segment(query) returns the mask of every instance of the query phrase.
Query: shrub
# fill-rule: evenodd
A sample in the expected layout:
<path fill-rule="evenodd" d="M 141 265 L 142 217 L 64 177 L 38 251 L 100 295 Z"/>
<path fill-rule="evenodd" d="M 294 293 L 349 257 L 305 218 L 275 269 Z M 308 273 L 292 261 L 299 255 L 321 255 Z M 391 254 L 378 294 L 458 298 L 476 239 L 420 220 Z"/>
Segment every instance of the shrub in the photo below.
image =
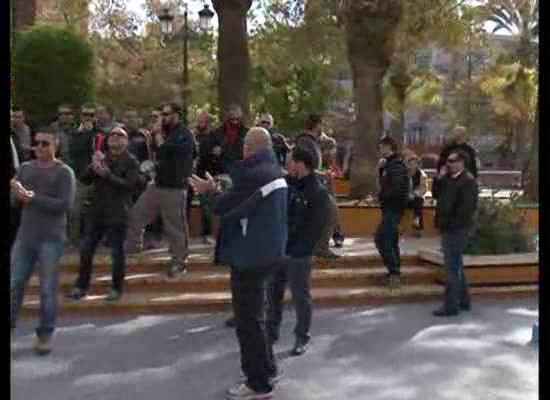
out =
<path fill-rule="evenodd" d="M 516 253 L 534 251 L 532 238 L 525 228 L 525 218 L 517 212 L 516 202 L 513 197 L 510 202 L 506 203 L 493 198 L 488 199 L 480 199 L 479 205 L 475 221 L 473 234 L 464 253 L 474 255 L 492 255 Z"/>
<path fill-rule="evenodd" d="M 38 124 L 48 123 L 55 115 L 57 106 L 61 103 L 68 103 L 79 105 L 92 100 L 94 92 L 94 59 L 93 52 L 86 40 L 70 29 L 47 25 L 38 25 L 18 36 L 14 55 L 15 89 L 15 104 L 25 110 L 31 119 Z"/>

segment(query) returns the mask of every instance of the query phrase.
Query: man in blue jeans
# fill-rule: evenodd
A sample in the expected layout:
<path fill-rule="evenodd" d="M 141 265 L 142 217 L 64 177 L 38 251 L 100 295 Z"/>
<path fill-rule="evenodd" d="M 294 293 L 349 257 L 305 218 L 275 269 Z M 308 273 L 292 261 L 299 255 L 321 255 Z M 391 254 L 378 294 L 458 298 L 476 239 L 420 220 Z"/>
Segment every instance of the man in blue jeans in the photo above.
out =
<path fill-rule="evenodd" d="M 35 148 L 36 160 L 24 163 L 10 183 L 12 199 L 22 207 L 21 221 L 11 255 L 12 272 L 10 289 L 11 301 L 10 317 L 11 321 L 11 330 L 15 329 L 17 318 L 23 302 L 25 287 L 37 263 L 39 268 L 41 299 L 40 304 L 40 324 L 36 331 L 37 339 L 34 350 L 41 355 L 47 354 L 52 350 L 51 340 L 56 324 L 58 277 L 59 262 L 64 250 L 67 214 L 74 200 L 75 190 L 75 177 L 72 169 L 61 161 L 56 159 L 55 155 L 59 142 L 57 135 L 48 129 L 39 129 L 35 137 Z"/>
<path fill-rule="evenodd" d="M 85 171 L 80 180 L 85 184 L 92 184 L 90 208 L 87 215 L 84 238 L 80 250 L 80 271 L 73 290 L 68 297 L 74 300 L 79 300 L 85 297 L 90 285 L 94 254 L 102 238 L 107 235 L 111 249 L 112 265 L 112 288 L 106 299 L 111 302 L 119 300 L 122 295 L 124 285 L 126 256 L 124 246 L 128 224 L 129 212 L 132 205 L 132 199 L 139 182 L 139 162 L 128 150 L 128 134 L 122 127 L 114 127 L 108 139 L 108 154 L 96 153 L 94 160 Z"/>
<path fill-rule="evenodd" d="M 473 225 L 473 221 L 478 201 L 478 185 L 472 174 L 465 169 L 469 161 L 467 153 L 461 150 L 452 151 L 446 160 L 446 165 L 442 167 L 432 186 L 433 197 L 437 200 L 435 223 L 441 232 L 441 242 L 444 255 L 444 261 L 447 274 L 446 281 L 444 306 L 433 312 L 433 316 L 446 317 L 458 315 L 460 311 L 469 311 L 471 307 L 463 261 L 463 252 L 466 246 L 469 234 Z"/>
<path fill-rule="evenodd" d="M 390 288 L 398 288 L 400 284 L 400 259 L 399 236 L 399 226 L 404 210 L 407 206 L 410 190 L 410 180 L 407 168 L 398 152 L 397 142 L 390 137 L 383 137 L 379 143 L 379 152 L 381 159 L 379 166 L 379 180 L 380 190 L 378 195 L 382 216 L 382 220 L 375 234 L 375 243 L 378 250 L 388 271 L 387 277 Z"/>
<path fill-rule="evenodd" d="M 290 354 L 297 356 L 304 354 L 307 350 L 310 339 L 310 329 L 312 317 L 312 299 L 310 291 L 312 261 L 316 246 L 322 238 L 325 229 L 331 221 L 332 198 L 315 172 L 314 156 L 301 147 L 297 147 L 291 153 L 288 164 L 288 219 L 289 233 L 285 259 L 282 260 L 274 274 L 268 288 L 268 331 L 269 339 L 273 344 L 278 340 L 280 327 L 282 319 L 284 292 L 288 281 L 296 309 L 296 317 L 297 321 L 294 331 L 297 340 Z"/>

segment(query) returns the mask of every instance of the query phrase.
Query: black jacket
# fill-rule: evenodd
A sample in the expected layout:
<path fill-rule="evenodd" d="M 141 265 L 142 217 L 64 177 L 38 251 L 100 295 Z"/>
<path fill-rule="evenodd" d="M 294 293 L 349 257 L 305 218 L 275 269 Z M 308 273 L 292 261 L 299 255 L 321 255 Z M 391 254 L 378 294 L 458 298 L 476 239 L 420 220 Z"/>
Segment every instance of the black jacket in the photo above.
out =
<path fill-rule="evenodd" d="M 326 225 L 330 223 L 330 217 L 332 208 L 331 204 L 332 198 L 320 181 L 316 173 L 312 173 L 301 179 L 287 177 L 288 191 L 288 217 L 289 233 L 287 248 L 287 255 L 298 258 L 309 257 L 313 255 L 315 247 L 319 241 Z"/>
<path fill-rule="evenodd" d="M 314 163 L 316 167 L 314 168 L 317 170 L 321 169 L 322 165 L 322 154 L 321 149 L 320 140 L 311 135 L 307 133 L 302 133 L 295 137 L 295 146 L 303 148 L 313 156 L 315 161 Z"/>
<path fill-rule="evenodd" d="M 273 149 L 276 155 L 278 161 L 280 165 L 284 168 L 286 164 L 287 156 L 290 151 L 290 148 L 286 140 L 285 136 L 280 133 L 276 132 L 274 129 L 269 130 L 271 137 L 273 145 Z"/>
<path fill-rule="evenodd" d="M 211 153 L 212 149 L 210 145 L 211 138 L 212 132 L 209 131 L 208 133 L 196 134 L 195 139 L 198 150 L 197 175 L 204 177 L 206 172 L 208 172 L 212 175 L 216 175 L 219 168 L 218 162 L 218 158 Z"/>
<path fill-rule="evenodd" d="M 469 159 L 466 164 L 466 169 L 477 179 L 478 175 L 477 164 L 477 155 L 475 149 L 471 146 L 466 143 L 460 144 L 454 143 L 444 147 L 440 155 L 438 162 L 437 172 L 439 173 L 442 167 L 446 164 L 448 156 L 453 152 L 459 150 L 463 151 L 467 154 Z"/>
<path fill-rule="evenodd" d="M 411 182 L 407 168 L 399 155 L 394 154 L 387 158 L 385 163 L 379 170 L 379 178 L 380 190 L 378 199 L 382 209 L 386 208 L 391 209 L 403 210 L 407 205 L 411 188 Z"/>
<path fill-rule="evenodd" d="M 233 143 L 229 143 L 226 133 L 226 125 L 221 125 L 210 134 L 205 146 L 203 146 L 205 154 L 207 154 L 209 158 L 209 165 L 212 170 L 208 172 L 212 175 L 225 174 L 230 173 L 230 169 L 234 164 L 234 163 L 243 159 L 243 152 L 244 138 L 248 130 L 248 129 L 242 125 L 239 131 L 237 140 Z M 221 155 L 217 156 L 212 153 L 215 147 L 221 147 Z"/>
<path fill-rule="evenodd" d="M 80 178 L 92 161 L 93 154 L 95 150 L 94 146 L 97 134 L 96 130 L 79 132 L 74 130 L 69 132 L 67 139 L 68 143 L 68 160 L 65 160 L 74 171 L 76 177 L 80 180 Z"/>
<path fill-rule="evenodd" d="M 132 204 L 132 197 L 135 192 L 138 181 L 139 173 L 139 165 L 137 159 L 128 152 L 125 152 L 117 158 L 113 160 L 107 153 L 106 162 L 112 173 L 104 178 L 97 175 L 90 165 L 81 177 L 82 184 L 93 184 L 89 211 L 87 215 L 91 221 L 112 224 L 126 224 L 128 220 L 128 214 Z"/>
<path fill-rule="evenodd" d="M 194 142 L 192 133 L 182 124 L 178 124 L 169 132 L 164 142 L 158 149 L 158 160 L 156 178 L 156 186 L 160 188 L 180 188 L 182 189 L 187 187 L 187 178 L 192 175 L 193 162 Z"/>
<path fill-rule="evenodd" d="M 128 132 L 128 151 L 137 158 L 138 162 L 141 163 L 147 160 L 152 160 L 151 149 L 151 138 L 142 130 L 139 129 L 135 131 Z"/>
<path fill-rule="evenodd" d="M 432 195 L 437 201 L 435 220 L 436 227 L 443 231 L 453 231 L 458 229 L 471 227 L 473 223 L 473 218 L 477 207 L 478 197 L 478 186 L 476 180 L 468 171 L 465 171 L 456 178 L 449 176 L 434 179 L 432 186 Z"/>

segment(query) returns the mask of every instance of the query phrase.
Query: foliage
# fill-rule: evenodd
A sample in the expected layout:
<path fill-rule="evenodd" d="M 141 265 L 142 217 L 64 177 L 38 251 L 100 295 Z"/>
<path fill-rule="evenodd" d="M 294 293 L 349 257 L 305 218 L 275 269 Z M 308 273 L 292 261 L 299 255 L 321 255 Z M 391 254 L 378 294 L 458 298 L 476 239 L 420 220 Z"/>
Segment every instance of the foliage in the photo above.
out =
<path fill-rule="evenodd" d="M 527 252 L 532 251 L 532 237 L 527 232 L 525 228 L 525 219 L 523 215 L 518 215 L 518 211 L 516 198 L 513 198 L 509 203 L 505 203 L 495 198 L 480 199 L 475 222 L 473 234 L 464 253 L 475 255 L 494 255 Z"/>
<path fill-rule="evenodd" d="M 16 44 L 14 59 L 14 67 L 16 76 L 15 87 L 17 105 L 23 108 L 36 123 L 47 123 L 55 113 L 57 106 L 61 103 L 72 103 L 77 105 L 92 100 L 94 95 L 94 59 L 93 52 L 88 43 L 72 30 L 49 25 L 39 25 L 21 34 Z"/>

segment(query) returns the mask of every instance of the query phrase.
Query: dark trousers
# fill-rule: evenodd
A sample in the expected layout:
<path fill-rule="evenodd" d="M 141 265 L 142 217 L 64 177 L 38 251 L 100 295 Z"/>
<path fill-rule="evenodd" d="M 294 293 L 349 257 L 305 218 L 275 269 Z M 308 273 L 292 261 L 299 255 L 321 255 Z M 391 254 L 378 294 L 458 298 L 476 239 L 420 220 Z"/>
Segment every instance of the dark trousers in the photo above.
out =
<path fill-rule="evenodd" d="M 210 205 L 207 199 L 204 195 L 200 195 L 199 198 L 200 202 L 201 216 L 201 236 L 208 236 L 212 235 L 212 213 Z"/>
<path fill-rule="evenodd" d="M 9 232 L 9 246 L 10 252 L 15 242 L 16 234 L 17 236 L 17 231 L 19 227 L 21 215 L 21 208 L 17 206 L 12 206 L 10 209 L 10 219 L 9 223 L 10 227 Z"/>
<path fill-rule="evenodd" d="M 399 224 L 403 214 L 402 210 L 395 209 L 383 208 L 382 211 L 382 220 L 375 234 L 375 244 L 383 260 L 384 264 L 388 270 L 389 274 L 400 275 L 400 259 L 399 236 Z"/>
<path fill-rule="evenodd" d="M 308 341 L 310 338 L 310 330 L 312 318 L 312 311 L 313 305 L 311 293 L 311 277 L 312 257 L 300 258 L 287 257 L 282 261 L 272 276 L 268 289 L 268 308 L 267 317 L 268 333 L 269 337 L 272 342 L 278 340 L 283 311 L 283 307 L 284 295 L 287 283 L 289 284 L 296 310 L 296 325 L 294 331 L 296 337 Z"/>
<path fill-rule="evenodd" d="M 442 232 L 441 241 L 446 272 L 445 301 L 445 308 L 450 311 L 459 311 L 460 305 L 470 305 L 470 300 L 468 286 L 465 274 L 463 260 L 463 252 L 466 246 L 469 234 L 469 228 L 452 231 L 446 231 Z"/>
<path fill-rule="evenodd" d="M 240 345 L 241 367 L 247 378 L 247 386 L 258 392 L 269 392 L 273 387 L 269 382 L 270 376 L 276 375 L 276 366 L 272 346 L 267 339 L 265 319 L 265 301 L 267 281 L 272 271 L 241 271 L 231 268 L 231 283 L 232 301 L 235 320 L 237 337 Z"/>
<path fill-rule="evenodd" d="M 410 208 L 414 210 L 414 214 L 416 219 L 418 219 L 418 226 L 414 227 L 418 230 L 422 230 L 423 228 L 423 202 L 424 204 L 423 198 L 419 197 L 414 197 L 414 198 L 410 200 L 408 204 L 408 208 Z"/>
<path fill-rule="evenodd" d="M 125 256 L 124 243 L 126 238 L 127 224 L 118 224 L 114 225 L 98 222 L 90 221 L 87 225 L 84 239 L 80 249 L 80 271 L 75 286 L 85 291 L 89 290 L 91 276 L 93 267 L 93 258 L 98 245 L 103 237 L 106 235 L 110 244 L 112 263 L 112 288 L 122 293 L 125 275 Z"/>

